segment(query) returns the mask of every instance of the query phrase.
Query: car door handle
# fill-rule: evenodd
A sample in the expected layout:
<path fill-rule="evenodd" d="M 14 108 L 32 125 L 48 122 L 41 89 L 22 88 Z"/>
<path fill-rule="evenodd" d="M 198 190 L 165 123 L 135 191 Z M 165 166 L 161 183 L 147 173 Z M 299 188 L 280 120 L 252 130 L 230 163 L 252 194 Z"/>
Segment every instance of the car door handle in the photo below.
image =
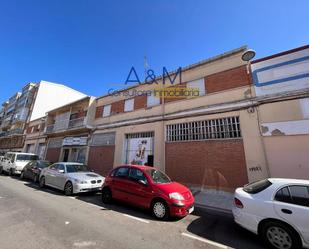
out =
<path fill-rule="evenodd" d="M 288 209 L 281 209 L 282 212 L 288 214 L 292 214 L 292 211 Z"/>

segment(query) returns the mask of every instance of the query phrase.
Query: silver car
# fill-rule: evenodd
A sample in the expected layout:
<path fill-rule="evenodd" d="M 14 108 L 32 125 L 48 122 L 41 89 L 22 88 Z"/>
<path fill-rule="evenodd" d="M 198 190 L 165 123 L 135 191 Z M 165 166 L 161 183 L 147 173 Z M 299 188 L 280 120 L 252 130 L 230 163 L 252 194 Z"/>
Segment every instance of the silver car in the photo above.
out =
<path fill-rule="evenodd" d="M 100 191 L 104 182 L 105 178 L 102 176 L 93 172 L 89 171 L 85 165 L 79 163 L 69 162 L 58 162 L 46 168 L 42 169 L 39 179 L 39 183 L 40 187 L 44 187 L 45 185 L 62 190 L 64 191 L 65 195 L 71 195 L 75 193 L 88 192 L 96 191 Z"/>

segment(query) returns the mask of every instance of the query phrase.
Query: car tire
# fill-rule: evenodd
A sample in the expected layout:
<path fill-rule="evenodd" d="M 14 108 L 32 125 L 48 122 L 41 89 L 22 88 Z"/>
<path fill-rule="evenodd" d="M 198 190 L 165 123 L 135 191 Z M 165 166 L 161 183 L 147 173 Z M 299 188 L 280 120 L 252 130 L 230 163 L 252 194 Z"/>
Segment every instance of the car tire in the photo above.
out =
<path fill-rule="evenodd" d="M 39 176 L 37 175 L 35 175 L 33 179 L 34 183 L 38 183 L 39 181 Z"/>
<path fill-rule="evenodd" d="M 20 175 L 20 179 L 22 179 L 23 181 L 24 177 L 24 171 L 22 171 Z"/>
<path fill-rule="evenodd" d="M 261 236 L 265 243 L 267 244 L 268 248 L 279 249 L 293 249 L 302 248 L 302 243 L 298 234 L 295 230 L 281 222 L 272 221 L 265 224 L 264 224 L 261 230 Z"/>
<path fill-rule="evenodd" d="M 105 204 L 110 204 L 112 201 L 112 193 L 110 189 L 106 187 L 104 189 L 103 187 L 102 194 L 102 202 Z"/>
<path fill-rule="evenodd" d="M 71 196 L 73 193 L 73 186 L 72 182 L 68 181 L 65 185 L 64 190 L 65 195 L 67 196 Z"/>
<path fill-rule="evenodd" d="M 44 188 L 45 186 L 45 178 L 46 177 L 42 176 L 39 181 L 39 186 L 40 188 Z"/>
<path fill-rule="evenodd" d="M 3 172 L 3 167 L 0 167 L 0 176 Z"/>
<path fill-rule="evenodd" d="M 10 168 L 8 174 L 10 175 L 8 176 L 13 176 L 13 170 L 14 169 Z"/>
<path fill-rule="evenodd" d="M 169 209 L 165 201 L 160 199 L 159 199 L 152 201 L 151 210 L 153 215 L 156 219 L 161 220 L 166 220 L 168 219 L 170 215 L 169 213 Z"/>

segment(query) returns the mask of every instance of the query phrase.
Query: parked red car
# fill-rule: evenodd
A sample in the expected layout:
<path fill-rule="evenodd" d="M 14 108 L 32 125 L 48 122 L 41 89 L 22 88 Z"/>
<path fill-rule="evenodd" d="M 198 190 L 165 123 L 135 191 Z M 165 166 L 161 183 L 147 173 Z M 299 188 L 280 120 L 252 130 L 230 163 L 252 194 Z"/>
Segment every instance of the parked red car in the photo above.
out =
<path fill-rule="evenodd" d="M 114 199 L 122 201 L 151 210 L 154 216 L 158 219 L 166 219 L 170 216 L 183 217 L 194 211 L 194 198 L 190 190 L 186 187 L 176 182 L 172 182 L 170 178 L 162 172 L 152 167 L 132 165 L 124 165 L 113 169 L 105 179 L 105 182 L 102 189 L 102 199 L 103 203 L 110 203 Z"/>

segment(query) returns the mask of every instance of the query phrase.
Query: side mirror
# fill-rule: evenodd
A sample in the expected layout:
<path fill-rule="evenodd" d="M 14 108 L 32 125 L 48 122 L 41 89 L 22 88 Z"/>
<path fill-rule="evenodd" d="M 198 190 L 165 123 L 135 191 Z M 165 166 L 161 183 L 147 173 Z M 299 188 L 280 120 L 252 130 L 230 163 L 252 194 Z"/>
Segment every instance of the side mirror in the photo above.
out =
<path fill-rule="evenodd" d="M 64 173 L 64 170 L 58 170 L 59 173 Z"/>
<path fill-rule="evenodd" d="M 139 183 L 145 186 L 147 185 L 147 182 L 143 180 L 138 180 L 138 184 Z"/>

